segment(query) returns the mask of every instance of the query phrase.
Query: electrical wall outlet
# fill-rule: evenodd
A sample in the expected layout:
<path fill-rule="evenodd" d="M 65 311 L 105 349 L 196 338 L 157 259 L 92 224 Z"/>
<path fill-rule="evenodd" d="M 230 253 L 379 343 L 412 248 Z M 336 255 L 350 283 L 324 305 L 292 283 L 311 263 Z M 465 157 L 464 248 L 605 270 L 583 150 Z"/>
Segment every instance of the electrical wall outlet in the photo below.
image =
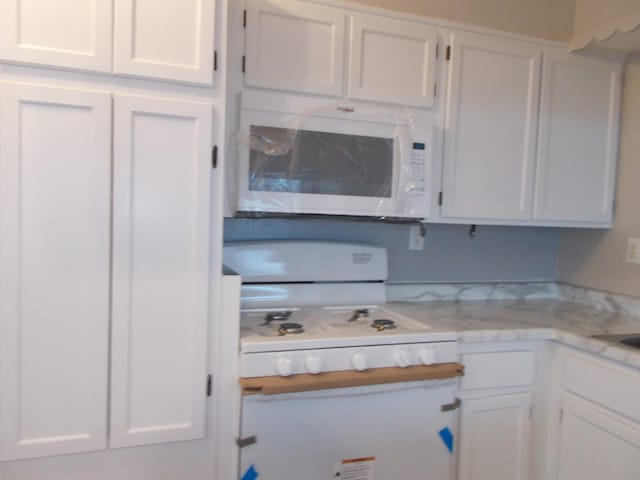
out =
<path fill-rule="evenodd" d="M 626 262 L 640 264 L 640 238 L 629 238 L 627 243 Z"/>
<path fill-rule="evenodd" d="M 411 250 L 419 251 L 424 249 L 424 238 L 422 234 L 422 229 L 420 225 L 411 225 L 410 229 L 409 248 Z"/>

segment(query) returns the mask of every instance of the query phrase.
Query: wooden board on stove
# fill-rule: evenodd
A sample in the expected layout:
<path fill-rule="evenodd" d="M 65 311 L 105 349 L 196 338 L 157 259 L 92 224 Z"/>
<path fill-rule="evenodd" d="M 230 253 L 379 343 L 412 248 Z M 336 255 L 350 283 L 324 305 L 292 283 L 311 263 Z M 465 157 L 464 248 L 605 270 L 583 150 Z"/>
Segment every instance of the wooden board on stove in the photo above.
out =
<path fill-rule="evenodd" d="M 372 369 L 360 372 L 351 370 L 330 372 L 315 374 L 300 374 L 287 377 L 273 376 L 241 378 L 239 382 L 244 395 L 260 394 L 267 395 L 362 386 L 428 380 L 455 378 L 464 374 L 464 366 L 459 363 L 444 363 L 428 366 L 412 366 L 405 368 L 392 367 Z"/>

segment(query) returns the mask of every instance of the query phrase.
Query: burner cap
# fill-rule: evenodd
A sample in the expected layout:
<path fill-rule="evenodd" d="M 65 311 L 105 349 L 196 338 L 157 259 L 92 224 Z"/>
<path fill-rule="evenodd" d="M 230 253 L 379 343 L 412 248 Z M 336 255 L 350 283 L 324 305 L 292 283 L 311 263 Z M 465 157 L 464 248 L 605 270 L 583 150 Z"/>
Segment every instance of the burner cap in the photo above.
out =
<path fill-rule="evenodd" d="M 374 328 L 378 331 L 382 331 L 396 328 L 395 322 L 391 320 L 387 319 L 375 319 L 372 324 L 372 328 Z"/>
<path fill-rule="evenodd" d="M 297 323 L 283 323 L 278 329 L 278 335 L 283 336 L 289 334 L 296 334 L 303 333 L 304 329 L 302 325 Z"/>

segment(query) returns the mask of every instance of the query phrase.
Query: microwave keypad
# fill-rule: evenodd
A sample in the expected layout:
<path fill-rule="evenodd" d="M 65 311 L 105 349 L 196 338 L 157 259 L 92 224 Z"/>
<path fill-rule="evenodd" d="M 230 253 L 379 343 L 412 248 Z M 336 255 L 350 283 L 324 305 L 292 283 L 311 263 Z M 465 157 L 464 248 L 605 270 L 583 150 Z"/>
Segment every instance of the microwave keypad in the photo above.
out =
<path fill-rule="evenodd" d="M 415 186 L 414 191 L 414 195 L 418 197 L 424 197 L 426 189 L 426 172 L 427 158 L 425 144 L 423 143 L 414 143 L 410 155 L 411 178 Z"/>

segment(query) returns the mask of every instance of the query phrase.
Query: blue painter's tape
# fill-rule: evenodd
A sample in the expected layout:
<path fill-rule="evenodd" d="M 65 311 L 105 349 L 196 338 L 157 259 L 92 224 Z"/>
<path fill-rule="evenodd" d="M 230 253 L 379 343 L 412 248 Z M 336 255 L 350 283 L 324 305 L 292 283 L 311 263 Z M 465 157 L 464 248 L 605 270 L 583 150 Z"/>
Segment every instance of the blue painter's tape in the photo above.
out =
<path fill-rule="evenodd" d="M 241 476 L 241 480 L 255 480 L 258 478 L 259 474 L 255 468 L 256 467 L 252 464 L 246 471 L 242 477 Z"/>
<path fill-rule="evenodd" d="M 451 431 L 448 427 L 446 427 L 441 430 L 438 433 L 443 442 L 451 454 L 453 453 L 454 439 L 453 433 Z"/>

